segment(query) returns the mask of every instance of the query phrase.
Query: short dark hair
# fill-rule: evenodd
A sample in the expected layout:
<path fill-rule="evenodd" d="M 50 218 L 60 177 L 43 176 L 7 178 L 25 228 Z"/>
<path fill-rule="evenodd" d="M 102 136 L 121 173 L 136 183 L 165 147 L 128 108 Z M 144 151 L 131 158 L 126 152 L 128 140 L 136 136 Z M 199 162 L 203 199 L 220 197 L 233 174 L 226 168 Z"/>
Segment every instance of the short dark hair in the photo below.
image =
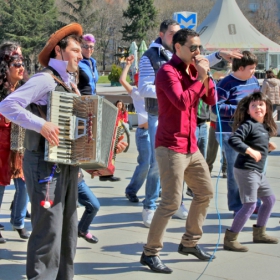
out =
<path fill-rule="evenodd" d="M 249 65 L 256 65 L 258 64 L 258 60 L 256 56 L 257 55 L 255 55 L 249 51 L 244 51 L 242 52 L 243 56 L 241 59 L 234 58 L 232 64 L 232 71 L 239 71 L 237 70 L 241 67 L 245 67 Z"/>
<path fill-rule="evenodd" d="M 71 39 L 79 43 L 80 45 L 82 42 L 82 37 L 74 34 L 70 34 L 72 35 L 69 35 L 65 37 L 61 40 L 59 41 L 57 45 L 63 50 L 65 50 L 68 45 L 70 39 Z M 55 49 L 53 49 L 50 55 L 50 58 L 55 58 L 56 56 Z"/>
<path fill-rule="evenodd" d="M 181 45 L 183 45 L 187 42 L 188 36 L 193 37 L 199 37 L 199 34 L 195 31 L 191 29 L 187 28 L 184 28 L 179 30 L 174 34 L 173 39 L 173 52 L 176 53 L 175 44 L 178 43 Z"/>
<path fill-rule="evenodd" d="M 167 19 L 163 21 L 160 26 L 160 32 L 161 32 L 165 33 L 167 30 L 169 26 L 175 25 L 179 25 L 180 24 L 176 21 L 172 19 Z"/>

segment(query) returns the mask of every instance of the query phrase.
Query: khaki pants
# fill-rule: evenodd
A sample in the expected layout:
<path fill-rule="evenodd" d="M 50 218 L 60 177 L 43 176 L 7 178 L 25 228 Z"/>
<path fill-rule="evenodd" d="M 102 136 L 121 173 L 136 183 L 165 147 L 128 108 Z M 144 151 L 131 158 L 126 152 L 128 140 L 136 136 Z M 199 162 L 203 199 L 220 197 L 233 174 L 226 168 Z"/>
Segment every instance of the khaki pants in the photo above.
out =
<path fill-rule="evenodd" d="M 185 180 L 187 184 L 192 190 L 194 194 L 194 197 L 190 206 L 188 217 L 186 221 L 185 231 L 181 243 L 186 247 L 194 247 L 203 234 L 202 226 L 206 216 L 210 200 L 213 196 L 213 189 L 209 170 L 205 160 L 200 152 L 198 151 L 193 154 L 181 154 L 164 147 L 158 147 L 156 150 L 156 157 L 158 162 L 160 175 L 160 180 L 162 188 L 161 202 L 155 213 L 150 227 L 147 244 L 144 247 L 144 252 L 147 256 L 158 255 L 160 250 L 163 248 L 163 236 L 169 220 L 180 206 L 182 198 L 183 186 L 183 181 Z"/>

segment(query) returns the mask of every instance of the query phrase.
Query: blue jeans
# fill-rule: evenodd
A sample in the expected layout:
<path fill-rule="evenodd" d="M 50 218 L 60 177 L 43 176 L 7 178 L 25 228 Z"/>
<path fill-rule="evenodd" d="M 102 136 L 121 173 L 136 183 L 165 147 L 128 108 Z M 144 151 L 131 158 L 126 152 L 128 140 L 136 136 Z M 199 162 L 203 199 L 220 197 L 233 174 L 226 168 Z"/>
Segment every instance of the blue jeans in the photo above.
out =
<path fill-rule="evenodd" d="M 85 210 L 80 221 L 78 225 L 78 230 L 83 233 L 88 233 L 88 230 L 90 225 L 100 208 L 100 205 L 98 200 L 87 185 L 83 179 L 78 185 L 78 201 L 81 205 L 85 206 Z"/>
<path fill-rule="evenodd" d="M 5 187 L 0 185 L 0 210 L 1 208 L 2 202 L 4 194 L 5 188 Z"/>
<path fill-rule="evenodd" d="M 5 189 L 5 187 L 0 185 L 0 209 L 1 211 L 1 206 L 2 202 Z M 1 232 L 0 230 L 0 234 L 1 236 Z"/>
<path fill-rule="evenodd" d="M 207 153 L 207 149 L 208 133 L 208 129 L 207 124 L 206 122 L 202 124 L 197 126 L 196 129 L 196 134 L 197 144 L 200 151 L 204 158 L 206 159 Z"/>
<path fill-rule="evenodd" d="M 158 199 L 160 187 L 160 181 L 158 164 L 157 163 L 155 153 L 155 137 L 157 129 L 158 123 L 158 117 L 159 116 L 148 113 L 148 131 L 150 139 L 151 154 L 150 163 L 150 168 L 148 172 L 146 183 L 145 194 L 145 198 L 143 202 L 143 205 L 144 209 L 150 209 L 155 210 L 156 208 L 156 200 Z"/>
<path fill-rule="evenodd" d="M 150 164 L 151 150 L 150 139 L 149 135 L 148 130 L 139 128 L 137 128 L 135 135 L 137 149 L 138 151 L 138 155 L 137 160 L 138 164 L 135 170 L 130 182 L 125 191 L 126 194 L 135 195 L 136 195 L 139 190 L 143 184 L 147 176 L 149 170 Z"/>
<path fill-rule="evenodd" d="M 238 154 L 228 143 L 228 140 L 231 135 L 231 133 L 216 133 L 216 138 L 221 147 L 220 139 L 220 135 L 221 135 L 222 141 L 222 149 L 224 152 L 226 158 L 227 164 L 227 186 L 228 192 L 227 196 L 228 200 L 228 208 L 230 211 L 234 211 L 236 212 L 240 210 L 242 206 L 241 200 L 240 199 L 238 186 L 236 182 L 234 177 L 233 170 L 236 158 Z"/>
<path fill-rule="evenodd" d="M 29 199 L 27 191 L 27 188 L 24 180 L 20 178 L 15 178 L 17 179 L 13 179 L 15 188 L 15 192 L 13 202 L 13 206 L 11 212 L 11 217 L 10 222 L 15 228 L 20 229 L 24 228 L 24 220 L 26 215 L 27 207 L 27 206 Z"/>

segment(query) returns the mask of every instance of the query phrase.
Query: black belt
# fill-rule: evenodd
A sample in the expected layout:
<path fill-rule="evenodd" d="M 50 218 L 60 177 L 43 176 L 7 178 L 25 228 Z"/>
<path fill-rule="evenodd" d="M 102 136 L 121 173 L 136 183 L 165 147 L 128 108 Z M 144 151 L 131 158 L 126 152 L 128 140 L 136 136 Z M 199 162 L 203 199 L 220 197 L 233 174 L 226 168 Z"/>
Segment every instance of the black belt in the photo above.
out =
<path fill-rule="evenodd" d="M 197 118 L 197 125 L 201 125 L 207 122 L 207 119 L 205 119 Z"/>

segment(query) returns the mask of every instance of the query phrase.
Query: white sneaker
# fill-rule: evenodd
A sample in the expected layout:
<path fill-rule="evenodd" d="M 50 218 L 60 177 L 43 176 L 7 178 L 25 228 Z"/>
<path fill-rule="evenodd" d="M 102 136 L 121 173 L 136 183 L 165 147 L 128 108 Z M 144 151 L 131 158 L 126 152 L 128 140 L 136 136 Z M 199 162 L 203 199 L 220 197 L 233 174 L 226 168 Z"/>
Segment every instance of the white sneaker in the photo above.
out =
<path fill-rule="evenodd" d="M 151 224 L 155 211 L 156 210 L 148 209 L 143 209 L 142 214 L 143 222 L 145 226 L 149 228 Z"/>
<path fill-rule="evenodd" d="M 182 203 L 179 208 L 175 213 L 173 216 L 174 217 L 176 217 L 180 219 L 186 220 L 188 215 L 188 211 L 183 203 Z"/>

